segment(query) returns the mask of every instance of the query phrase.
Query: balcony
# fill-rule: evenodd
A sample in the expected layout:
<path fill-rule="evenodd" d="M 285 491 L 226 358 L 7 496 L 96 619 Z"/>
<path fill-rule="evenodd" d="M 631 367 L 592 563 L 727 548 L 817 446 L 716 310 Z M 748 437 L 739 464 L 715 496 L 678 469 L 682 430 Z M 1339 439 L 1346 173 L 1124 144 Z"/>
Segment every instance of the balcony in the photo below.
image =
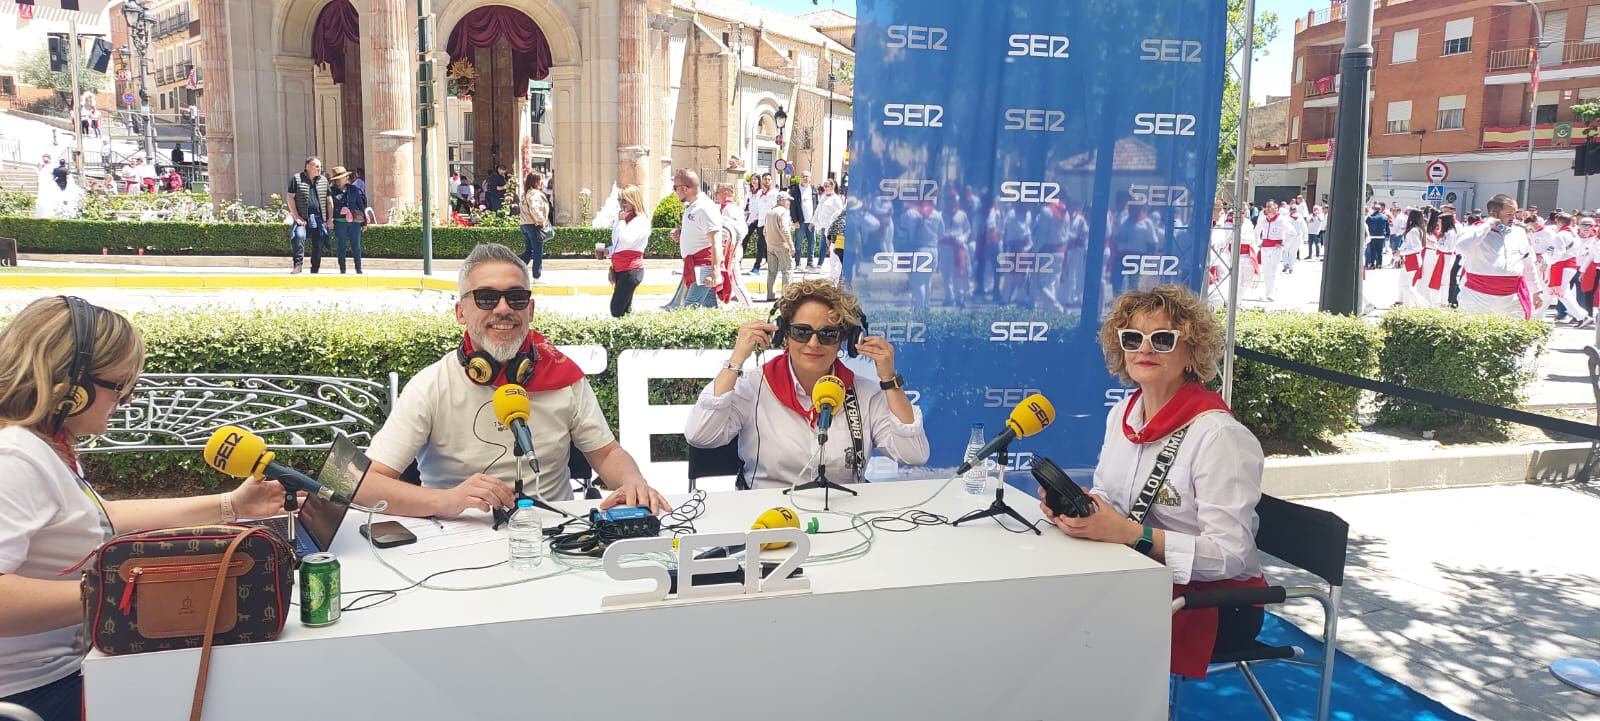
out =
<path fill-rule="evenodd" d="M 1303 16 L 1295 19 L 1295 35 L 1312 28 L 1332 23 L 1342 22 L 1345 18 L 1345 0 L 1333 0 L 1330 6 L 1318 11 L 1309 11 Z M 1412 0 L 1374 0 L 1373 5 L 1375 9 L 1379 9 L 1402 4 Z"/>
<path fill-rule="evenodd" d="M 1318 140 L 1310 140 L 1304 141 L 1301 145 L 1300 160 L 1319 160 L 1328 158 L 1332 144 L 1332 139 L 1320 139 Z"/>
<path fill-rule="evenodd" d="M 1256 146 L 1251 149 L 1248 161 L 1250 165 L 1272 165 L 1285 164 L 1288 159 L 1288 146 L 1269 144 L 1264 146 Z"/>
<path fill-rule="evenodd" d="M 1338 75 L 1328 75 L 1305 83 L 1304 92 L 1304 97 L 1307 99 L 1338 93 Z"/>
<path fill-rule="evenodd" d="M 1489 53 L 1488 70 L 1492 72 L 1497 71 L 1527 68 L 1533 64 L 1535 49 L 1531 47 L 1520 47 L 1498 50 L 1494 50 Z"/>
<path fill-rule="evenodd" d="M 1600 60 L 1600 42 L 1586 42 L 1566 44 L 1563 51 L 1563 63 L 1571 63 L 1586 62 Z"/>

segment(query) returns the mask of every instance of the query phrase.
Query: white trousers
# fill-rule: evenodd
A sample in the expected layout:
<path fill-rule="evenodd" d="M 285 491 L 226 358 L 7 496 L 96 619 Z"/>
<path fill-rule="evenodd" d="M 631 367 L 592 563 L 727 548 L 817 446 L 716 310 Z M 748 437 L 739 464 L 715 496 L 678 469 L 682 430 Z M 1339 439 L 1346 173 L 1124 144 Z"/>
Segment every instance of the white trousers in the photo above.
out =
<path fill-rule="evenodd" d="M 1472 314 L 1499 315 L 1521 319 L 1525 317 L 1520 300 L 1516 294 L 1500 296 L 1484 294 L 1463 286 L 1458 296 L 1459 308 L 1462 312 Z"/>
<path fill-rule="evenodd" d="M 1398 302 L 1407 307 L 1431 307 L 1432 303 L 1429 298 L 1424 297 L 1423 291 L 1427 290 L 1427 284 L 1429 264 L 1418 260 L 1423 264 L 1424 272 L 1420 279 L 1415 279 L 1415 274 L 1411 271 L 1406 269 L 1403 263 L 1399 269 L 1398 282 Z"/>
<path fill-rule="evenodd" d="M 1577 268 L 1565 268 L 1558 279 L 1561 283 L 1556 287 L 1545 289 L 1545 310 L 1554 307 L 1558 301 L 1563 302 L 1568 316 L 1580 322 L 1588 321 L 1589 315 L 1577 301 L 1577 293 L 1572 284 L 1572 279 L 1579 273 Z"/>
<path fill-rule="evenodd" d="M 1283 246 L 1273 246 L 1271 247 L 1263 247 L 1261 251 L 1261 266 L 1260 271 L 1264 278 L 1265 286 L 1265 295 L 1269 298 L 1275 298 L 1277 280 L 1286 250 Z"/>

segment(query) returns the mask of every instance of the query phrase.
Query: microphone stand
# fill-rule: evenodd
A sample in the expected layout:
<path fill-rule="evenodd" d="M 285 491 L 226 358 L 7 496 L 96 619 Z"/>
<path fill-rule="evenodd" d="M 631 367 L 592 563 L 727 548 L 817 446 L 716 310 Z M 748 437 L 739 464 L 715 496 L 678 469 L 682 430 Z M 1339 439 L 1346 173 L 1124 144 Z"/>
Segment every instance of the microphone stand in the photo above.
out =
<path fill-rule="evenodd" d="M 297 518 L 299 505 L 297 491 L 285 486 L 285 493 L 284 508 L 287 512 L 286 539 L 291 549 L 297 547 L 296 534 Z"/>
<path fill-rule="evenodd" d="M 830 510 L 830 491 L 837 490 L 855 496 L 859 495 L 857 491 L 828 480 L 826 476 L 826 466 L 823 452 L 828 438 L 827 431 L 819 431 L 818 438 L 817 475 L 815 480 L 786 489 L 782 492 L 787 495 L 795 491 L 822 488 L 824 492 L 824 510 Z"/>
<path fill-rule="evenodd" d="M 522 456 L 528 454 L 516 454 L 517 463 L 516 464 L 517 472 L 515 480 L 515 501 L 526 499 L 531 500 L 534 506 L 569 518 L 573 518 L 571 514 L 555 507 L 536 497 L 525 494 L 521 460 Z M 492 510 L 493 521 L 492 530 L 497 530 L 503 525 L 509 523 L 510 517 L 515 510 L 515 504 L 512 508 L 506 509 L 496 508 Z M 529 465 L 538 463 L 536 457 Z"/>
<path fill-rule="evenodd" d="M 1004 501 L 1004 470 L 1008 464 L 1007 450 L 1003 448 L 997 452 L 997 462 L 1001 470 L 996 489 L 994 501 L 986 508 L 970 512 L 952 523 L 953 527 L 968 521 L 991 517 L 1009 516 L 1031 530 L 1037 535 L 1043 534 L 1035 524 L 1030 523 Z"/>

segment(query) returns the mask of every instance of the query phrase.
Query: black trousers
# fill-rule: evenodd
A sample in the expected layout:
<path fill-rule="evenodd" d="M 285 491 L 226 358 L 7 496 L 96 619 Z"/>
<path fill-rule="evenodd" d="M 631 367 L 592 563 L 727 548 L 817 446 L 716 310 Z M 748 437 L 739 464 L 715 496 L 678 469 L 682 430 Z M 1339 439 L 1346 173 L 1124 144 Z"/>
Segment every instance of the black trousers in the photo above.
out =
<path fill-rule="evenodd" d="M 748 239 L 752 234 L 756 241 L 756 246 L 755 261 L 752 267 L 752 273 L 760 270 L 768 252 L 764 233 L 756 223 L 750 223 L 748 227 L 749 231 Z"/>
<path fill-rule="evenodd" d="M 1263 608 L 1252 606 L 1218 608 L 1218 630 L 1212 653 L 1236 650 L 1249 646 L 1260 633 L 1264 620 Z"/>
<path fill-rule="evenodd" d="M 637 269 L 616 273 L 616 280 L 610 306 L 611 315 L 615 318 L 619 318 L 631 311 L 631 306 L 636 289 L 642 282 L 644 275 L 644 269 Z"/>
<path fill-rule="evenodd" d="M 81 674 L 76 673 L 72 675 L 43 686 L 0 699 L 0 701 L 19 705 L 37 714 L 45 721 L 83 721 L 83 680 Z"/>

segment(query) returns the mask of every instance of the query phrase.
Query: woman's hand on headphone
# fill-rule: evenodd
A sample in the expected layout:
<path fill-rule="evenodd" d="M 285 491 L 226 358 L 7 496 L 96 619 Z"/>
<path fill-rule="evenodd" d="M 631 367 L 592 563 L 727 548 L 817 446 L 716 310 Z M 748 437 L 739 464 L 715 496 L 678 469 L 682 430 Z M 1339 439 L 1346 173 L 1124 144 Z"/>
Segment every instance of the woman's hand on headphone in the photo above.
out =
<path fill-rule="evenodd" d="M 768 348 L 772 345 L 772 338 L 777 329 L 776 325 L 762 321 L 753 321 L 744 324 L 739 328 L 731 361 L 741 365 L 756 351 Z"/>

